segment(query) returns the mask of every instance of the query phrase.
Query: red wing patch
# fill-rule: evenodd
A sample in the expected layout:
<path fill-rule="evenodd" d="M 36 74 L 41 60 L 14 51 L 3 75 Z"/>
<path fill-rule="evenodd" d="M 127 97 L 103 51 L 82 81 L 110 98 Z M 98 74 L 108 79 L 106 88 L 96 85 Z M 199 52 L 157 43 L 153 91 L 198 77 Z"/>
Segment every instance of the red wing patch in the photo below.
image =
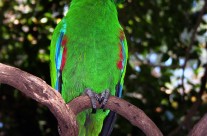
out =
<path fill-rule="evenodd" d="M 123 67 L 123 63 L 122 65 L 123 59 L 122 46 L 123 45 L 119 44 L 119 59 L 117 63 L 117 67 L 121 70 Z"/>
<path fill-rule="evenodd" d="M 65 36 L 67 35 L 64 35 L 61 43 L 62 49 L 63 47 L 62 60 L 60 70 L 62 71 L 65 65 L 66 61 L 67 50 L 66 45 L 68 41 L 67 37 Z"/>
<path fill-rule="evenodd" d="M 119 38 L 120 40 L 118 45 L 119 47 L 119 59 L 117 63 L 117 65 L 118 69 L 122 70 L 124 66 L 123 62 L 124 63 L 123 49 L 125 47 L 123 46 L 125 37 L 124 33 L 121 29 Z"/>

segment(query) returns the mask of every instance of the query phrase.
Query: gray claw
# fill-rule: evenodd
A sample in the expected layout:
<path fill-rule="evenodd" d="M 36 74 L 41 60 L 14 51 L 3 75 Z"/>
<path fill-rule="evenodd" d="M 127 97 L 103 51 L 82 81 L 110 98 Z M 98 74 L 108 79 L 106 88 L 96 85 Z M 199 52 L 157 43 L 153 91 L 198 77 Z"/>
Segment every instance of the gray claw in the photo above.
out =
<path fill-rule="evenodd" d="M 85 88 L 85 94 L 88 95 L 91 101 L 92 107 L 92 113 L 96 113 L 96 109 L 97 109 L 96 105 L 96 101 L 99 101 L 99 97 L 98 94 L 94 93 L 92 90 L 87 88 L 86 90 Z"/>
<path fill-rule="evenodd" d="M 106 104 L 110 95 L 110 93 L 108 89 L 106 90 L 105 91 L 101 93 L 101 108 L 104 109 L 104 107 Z"/>
<path fill-rule="evenodd" d="M 90 89 L 86 88 L 88 89 L 85 89 L 85 94 L 88 95 L 91 101 L 92 107 L 92 113 L 96 113 L 96 108 L 97 110 L 96 103 L 98 101 L 100 105 L 101 103 L 101 109 L 102 107 L 103 111 L 107 111 L 104 109 L 104 107 L 106 104 L 110 95 L 110 93 L 108 89 L 102 92 L 100 98 L 99 95 L 95 93 Z"/>

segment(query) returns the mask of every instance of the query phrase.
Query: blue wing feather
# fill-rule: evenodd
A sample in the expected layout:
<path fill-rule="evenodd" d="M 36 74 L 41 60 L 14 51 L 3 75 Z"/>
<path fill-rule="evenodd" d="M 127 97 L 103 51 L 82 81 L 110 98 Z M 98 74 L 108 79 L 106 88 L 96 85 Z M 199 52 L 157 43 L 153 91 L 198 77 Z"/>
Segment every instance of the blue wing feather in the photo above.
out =
<path fill-rule="evenodd" d="M 61 84 L 62 80 L 61 69 L 60 70 L 62 60 L 63 48 L 62 50 L 61 44 L 64 34 L 64 32 L 60 32 L 60 35 L 56 44 L 55 60 L 56 66 L 56 70 L 57 76 L 56 74 L 57 78 L 56 77 L 57 81 L 56 79 L 55 89 L 60 92 L 61 92 L 61 86 L 62 82 Z"/>

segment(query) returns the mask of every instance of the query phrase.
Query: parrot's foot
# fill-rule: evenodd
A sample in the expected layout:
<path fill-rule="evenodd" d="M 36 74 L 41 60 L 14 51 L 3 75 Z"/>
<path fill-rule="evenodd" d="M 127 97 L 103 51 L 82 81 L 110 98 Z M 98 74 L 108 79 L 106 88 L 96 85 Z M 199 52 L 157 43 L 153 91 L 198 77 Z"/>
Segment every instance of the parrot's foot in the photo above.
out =
<path fill-rule="evenodd" d="M 105 112 L 104 107 L 106 104 L 110 95 L 110 93 L 108 89 L 106 90 L 101 93 L 101 97 L 99 102 L 101 105 L 101 107 Z"/>
<path fill-rule="evenodd" d="M 108 89 L 104 91 L 100 94 L 95 93 L 90 89 L 85 89 L 85 94 L 88 95 L 91 101 L 92 107 L 92 113 L 96 113 L 96 108 L 97 110 L 96 103 L 98 101 L 100 105 L 101 103 L 101 109 L 102 107 L 103 111 L 105 111 L 104 107 L 106 104 L 110 95 L 110 93 Z"/>
<path fill-rule="evenodd" d="M 100 101 L 98 100 L 100 99 L 98 94 L 94 93 L 91 89 L 85 89 L 85 94 L 88 95 L 91 101 L 92 107 L 92 113 L 96 113 L 96 107 L 97 109 L 96 105 L 96 101 Z"/>

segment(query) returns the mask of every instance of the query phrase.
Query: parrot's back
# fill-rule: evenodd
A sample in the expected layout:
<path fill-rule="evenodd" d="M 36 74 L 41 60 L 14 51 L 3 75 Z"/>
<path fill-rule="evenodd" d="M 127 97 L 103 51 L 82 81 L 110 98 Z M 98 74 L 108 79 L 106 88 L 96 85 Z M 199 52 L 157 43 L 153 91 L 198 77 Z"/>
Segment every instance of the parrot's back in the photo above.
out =
<path fill-rule="evenodd" d="M 125 73 L 127 54 L 127 46 L 123 31 L 118 21 L 116 8 L 114 2 L 111 0 L 73 0 L 70 7 L 69 11 L 56 28 L 53 35 L 51 45 L 51 68 L 52 86 L 57 90 L 61 92 L 63 98 L 67 102 L 84 93 L 85 88 L 89 88 L 95 92 L 100 93 L 106 89 L 110 90 L 111 95 L 121 96 L 121 92 L 123 83 L 123 77 Z M 90 135 L 88 136 L 106 135 L 110 134 L 112 125 L 115 117 L 115 113 L 109 111 L 103 112 L 102 110 L 98 110 L 96 114 L 91 114 L 91 110 L 87 110 L 78 114 L 79 132 L 79 136 Z"/>

